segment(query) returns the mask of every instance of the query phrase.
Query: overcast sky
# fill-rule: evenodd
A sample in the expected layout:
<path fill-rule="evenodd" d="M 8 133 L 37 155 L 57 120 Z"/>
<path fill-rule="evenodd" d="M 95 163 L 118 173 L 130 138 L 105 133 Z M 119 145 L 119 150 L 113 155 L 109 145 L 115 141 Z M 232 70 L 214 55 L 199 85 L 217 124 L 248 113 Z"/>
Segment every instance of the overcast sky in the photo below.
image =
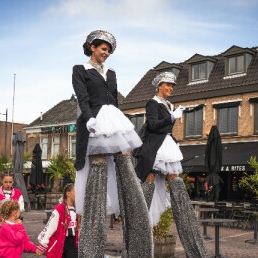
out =
<path fill-rule="evenodd" d="M 30 0 L 0 0 L 0 113 L 5 114 L 6 107 L 8 111 L 8 120 L 23 123 L 30 123 L 40 116 L 40 112 L 45 112 L 61 101 L 70 98 L 73 92 L 71 78 L 73 65 L 83 63 L 89 59 L 84 56 L 82 46 L 86 37 L 92 30 L 101 29 L 109 31 L 117 38 L 117 49 L 104 64 L 117 72 L 118 89 L 125 97 L 149 69 L 153 68 L 162 61 L 174 63 L 182 62 L 188 59 L 196 53 L 203 55 L 214 55 L 222 53 L 233 45 L 241 47 L 251 47 L 258 46 L 258 0 L 200 0 L 196 1 L 190 0 Z M 0 114 L 0 120 L 5 120 L 5 116 Z"/>

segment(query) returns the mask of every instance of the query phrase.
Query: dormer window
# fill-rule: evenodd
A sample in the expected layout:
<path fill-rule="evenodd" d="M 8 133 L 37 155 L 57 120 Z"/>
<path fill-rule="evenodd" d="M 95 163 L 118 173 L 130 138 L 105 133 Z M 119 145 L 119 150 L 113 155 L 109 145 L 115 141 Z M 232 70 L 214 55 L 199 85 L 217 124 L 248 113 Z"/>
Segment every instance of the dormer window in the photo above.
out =
<path fill-rule="evenodd" d="M 168 62 L 163 61 L 155 67 L 153 68 L 157 71 L 161 73 L 162 72 L 172 72 L 176 75 L 177 79 L 180 72 L 182 69 L 182 67 L 180 65 L 172 63 L 168 63 Z"/>
<path fill-rule="evenodd" d="M 190 58 L 187 62 L 190 66 L 189 73 L 189 81 L 188 85 L 192 85 L 202 83 L 208 82 L 210 74 L 214 65 L 214 63 L 218 60 L 212 57 L 199 55 L 200 54 L 195 54 L 194 56 Z"/>
<path fill-rule="evenodd" d="M 244 73 L 246 72 L 249 65 L 251 61 L 252 57 L 253 56 L 247 53 L 246 54 L 230 57 L 228 59 L 228 73 L 229 75 L 239 73 Z"/>
<path fill-rule="evenodd" d="M 234 77 L 245 76 L 249 65 L 252 59 L 254 52 L 253 50 L 249 49 L 240 48 L 236 46 L 234 46 L 229 49 L 222 54 L 225 58 L 225 75 L 224 79 L 232 78 Z"/>
<path fill-rule="evenodd" d="M 210 62 L 211 61 L 207 61 L 205 62 L 194 64 L 192 64 L 191 75 L 191 81 L 202 80 L 207 80 L 213 67 L 214 63 Z"/>

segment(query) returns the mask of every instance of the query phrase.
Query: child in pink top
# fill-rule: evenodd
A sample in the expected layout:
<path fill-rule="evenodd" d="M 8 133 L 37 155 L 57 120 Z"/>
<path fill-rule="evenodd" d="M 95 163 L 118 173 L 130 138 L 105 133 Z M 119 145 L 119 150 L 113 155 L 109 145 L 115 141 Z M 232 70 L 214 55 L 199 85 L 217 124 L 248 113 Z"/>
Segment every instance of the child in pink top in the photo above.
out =
<path fill-rule="evenodd" d="M 38 255 L 42 255 L 42 252 L 36 248 L 38 247 L 34 243 L 30 242 L 29 236 L 27 234 L 21 220 L 19 219 L 20 213 L 20 209 L 19 205 L 17 201 L 10 200 L 2 204 L 0 212 L 3 220 L 0 230 L 0 258 L 21 258 L 24 251 L 30 252 L 34 252 Z"/>

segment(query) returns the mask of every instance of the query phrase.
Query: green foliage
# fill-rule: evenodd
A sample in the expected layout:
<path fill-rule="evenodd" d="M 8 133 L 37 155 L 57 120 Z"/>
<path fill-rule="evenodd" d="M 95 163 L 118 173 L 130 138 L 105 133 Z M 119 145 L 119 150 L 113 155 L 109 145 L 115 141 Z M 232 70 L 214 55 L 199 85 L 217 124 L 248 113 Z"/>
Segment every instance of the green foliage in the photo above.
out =
<path fill-rule="evenodd" d="M 251 173 L 244 172 L 244 176 L 242 178 L 239 182 L 239 186 L 244 188 L 247 189 L 253 193 L 255 199 L 258 200 L 258 161 L 256 160 L 256 156 L 251 156 L 251 157 L 248 163 L 251 167 L 255 169 L 254 173 L 251 174 Z"/>
<path fill-rule="evenodd" d="M 31 159 L 32 155 L 30 152 L 25 152 L 24 155 L 24 163 L 25 163 Z"/>
<path fill-rule="evenodd" d="M 12 161 L 5 156 L 3 154 L 0 158 L 0 172 L 6 170 L 12 170 Z"/>
<path fill-rule="evenodd" d="M 172 209 L 170 208 L 166 210 L 165 210 L 163 214 L 161 215 L 159 223 L 154 227 L 153 228 L 153 233 L 154 239 L 163 238 L 169 237 L 170 236 L 169 231 L 170 227 L 173 222 L 173 216 Z"/>
<path fill-rule="evenodd" d="M 74 167 L 74 163 L 73 159 L 69 157 L 67 153 L 61 153 L 54 156 L 52 157 L 50 161 L 50 164 L 47 169 L 47 173 L 51 173 L 50 177 L 51 179 L 55 178 L 60 179 L 65 177 L 70 179 L 71 182 L 74 182 L 75 178 L 75 174 L 76 170 Z"/>

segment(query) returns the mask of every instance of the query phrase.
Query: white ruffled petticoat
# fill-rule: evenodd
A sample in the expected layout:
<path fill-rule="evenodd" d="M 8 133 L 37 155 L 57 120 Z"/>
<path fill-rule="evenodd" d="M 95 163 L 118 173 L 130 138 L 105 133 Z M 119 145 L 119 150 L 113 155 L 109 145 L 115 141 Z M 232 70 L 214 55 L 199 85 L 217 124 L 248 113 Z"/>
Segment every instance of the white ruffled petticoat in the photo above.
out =
<path fill-rule="evenodd" d="M 183 156 L 179 148 L 179 147 L 170 135 L 167 135 L 164 140 L 162 144 L 157 152 L 155 161 L 152 169 L 162 172 L 157 174 L 155 178 L 154 185 L 155 183 L 155 188 L 152 201 L 149 212 L 151 220 L 152 226 L 156 226 L 159 221 L 162 214 L 167 208 L 171 207 L 170 198 L 169 192 L 167 191 L 165 183 L 167 174 L 179 174 L 183 172 L 182 167 L 180 162 L 183 158 Z"/>
<path fill-rule="evenodd" d="M 107 215 L 114 214 L 120 214 L 116 178 L 115 165 L 112 154 L 120 152 L 124 153 L 129 152 L 142 145 L 142 141 L 134 130 L 134 126 L 131 122 L 119 109 L 112 105 L 103 105 L 96 118 L 97 122 L 96 133 L 90 133 L 85 161 L 85 165 L 83 169 L 76 172 L 75 185 L 75 193 L 76 211 L 79 215 L 83 213 L 83 206 L 86 186 L 89 170 L 89 155 L 98 154 L 110 154 L 106 155 L 108 179 L 107 188 Z"/>

